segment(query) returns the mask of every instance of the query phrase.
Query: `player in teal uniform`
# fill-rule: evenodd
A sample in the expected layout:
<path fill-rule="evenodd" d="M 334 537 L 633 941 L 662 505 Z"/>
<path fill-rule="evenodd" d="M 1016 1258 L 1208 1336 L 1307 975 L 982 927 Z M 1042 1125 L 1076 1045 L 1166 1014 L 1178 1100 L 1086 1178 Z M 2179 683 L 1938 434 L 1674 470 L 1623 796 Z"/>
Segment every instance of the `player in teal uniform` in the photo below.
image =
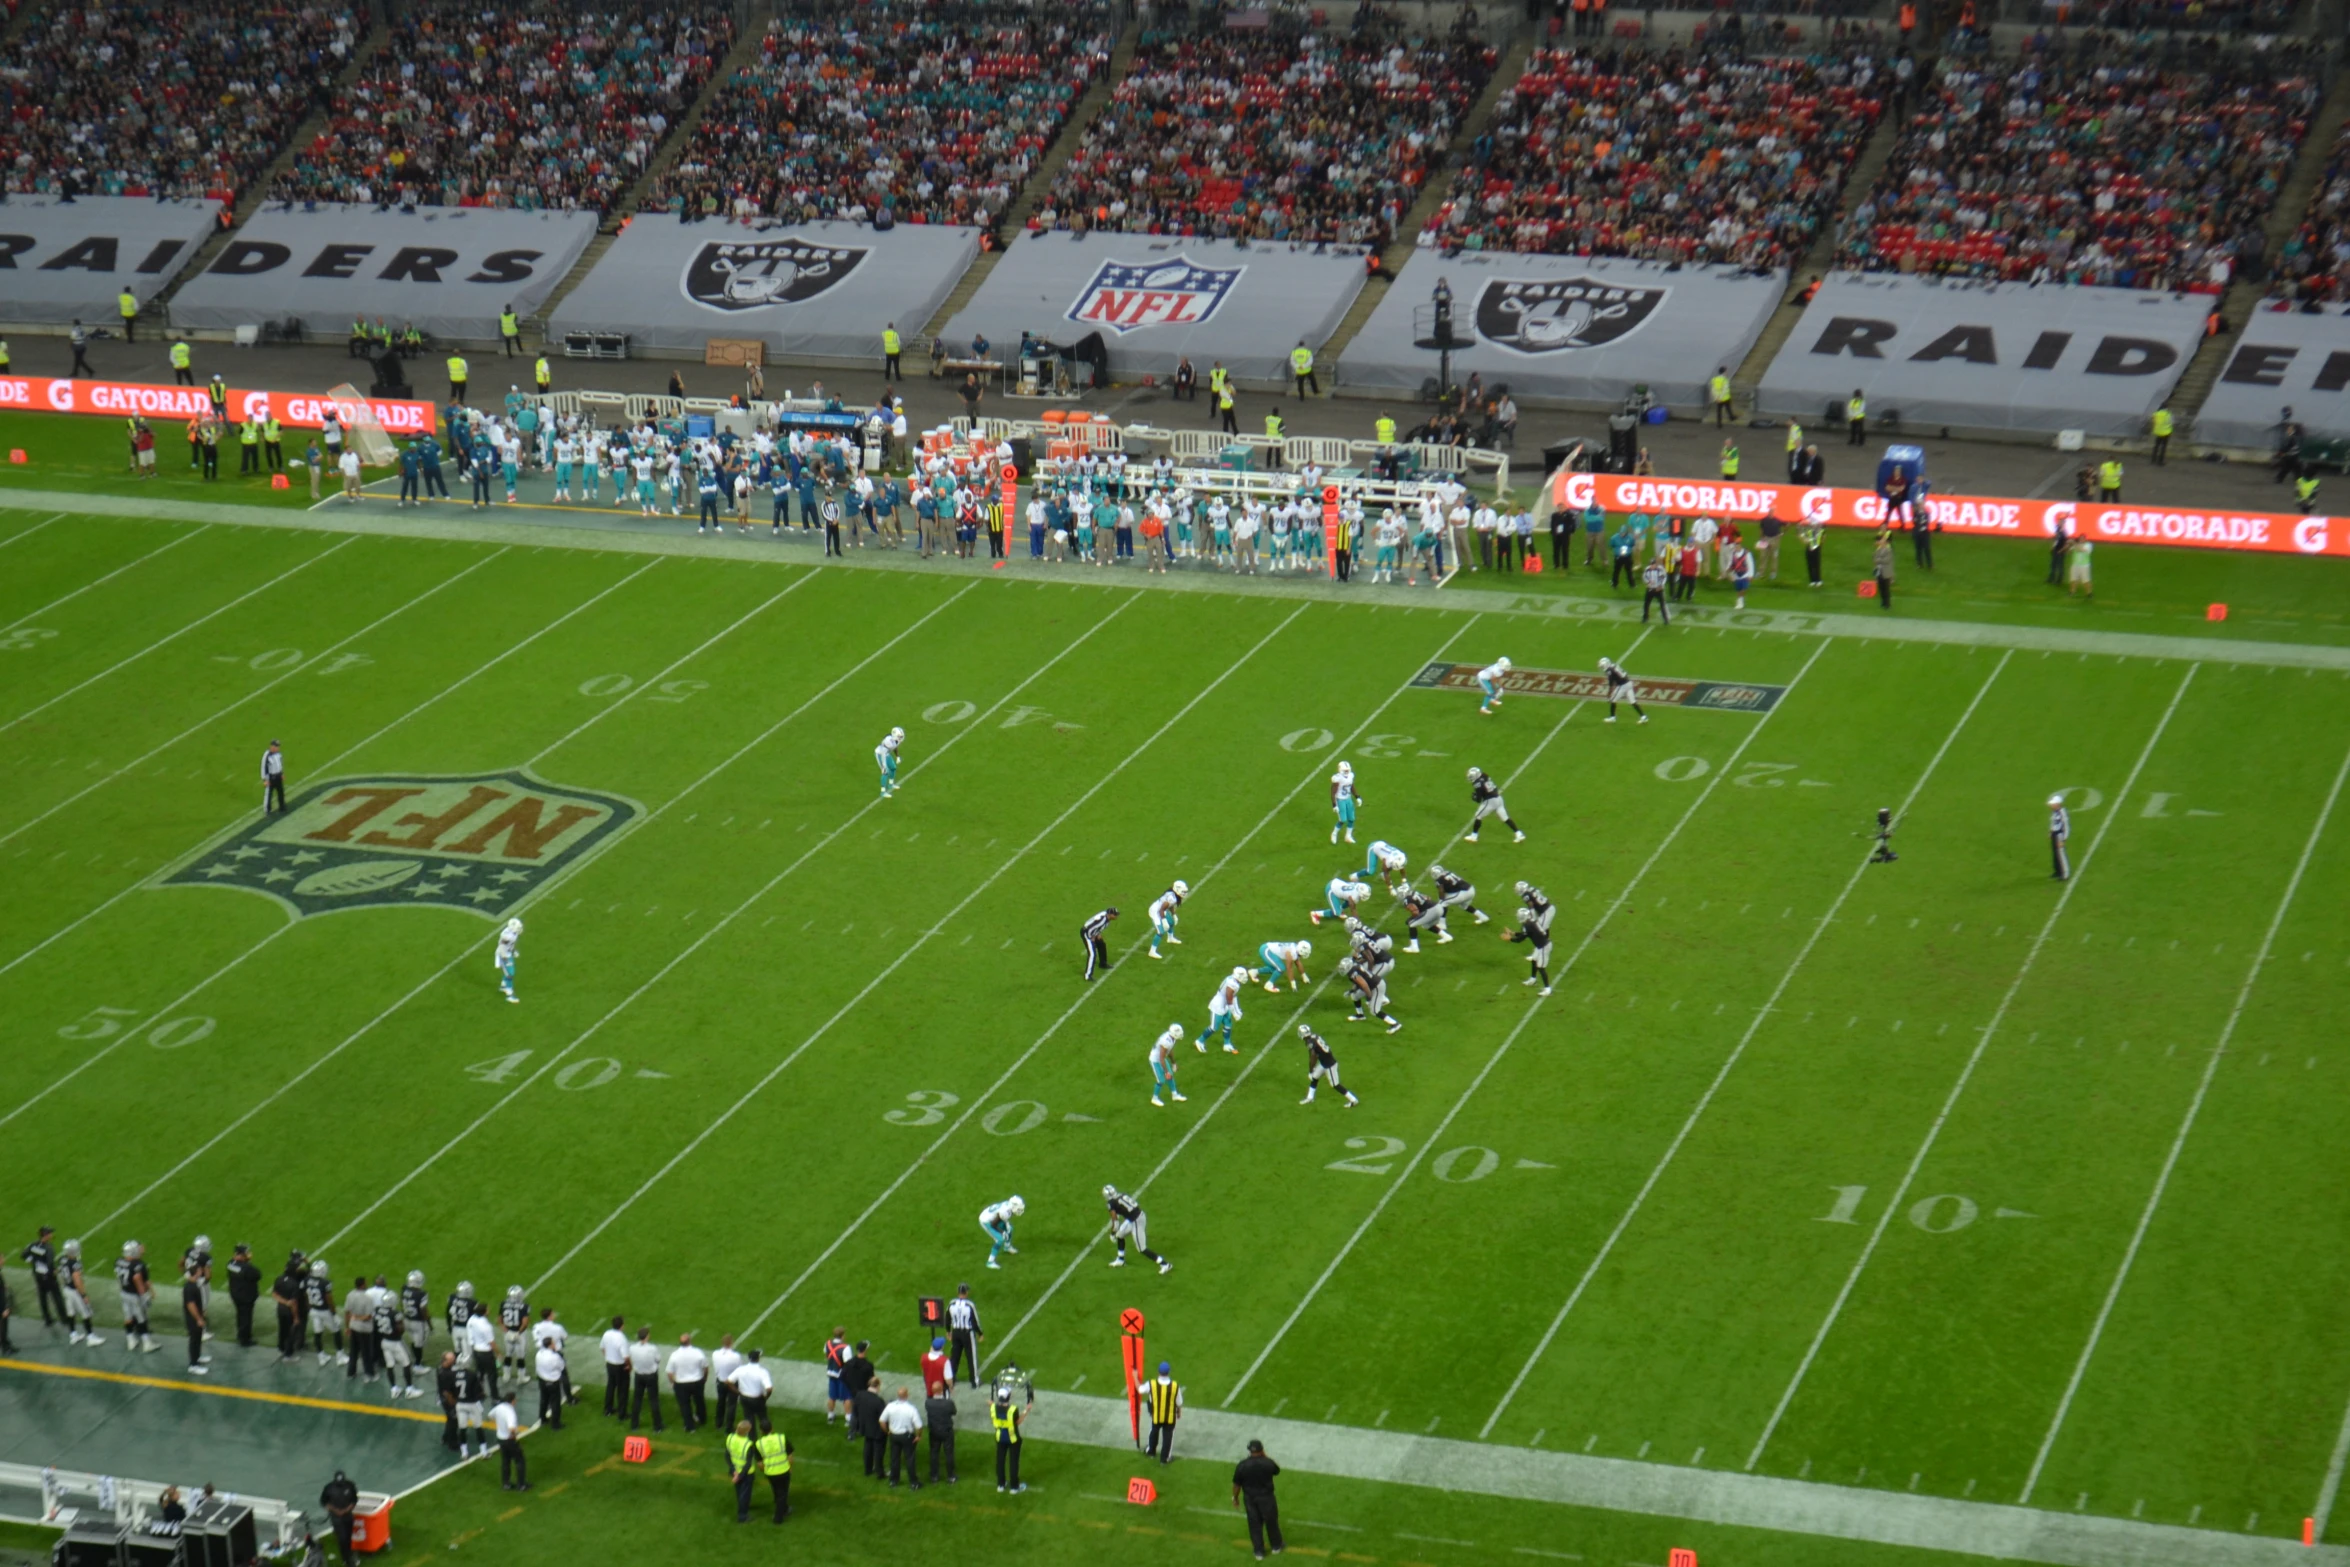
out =
<path fill-rule="evenodd" d="M 876 747 L 874 754 L 880 773 L 880 798 L 887 799 L 898 790 L 897 778 L 899 757 L 905 734 L 902 727 L 893 727 Z"/>
<path fill-rule="evenodd" d="M 1329 879 L 1326 889 L 1326 906 L 1322 909 L 1310 911 L 1309 918 L 1318 926 L 1325 918 L 1346 919 L 1368 898 L 1370 891 L 1368 884 L 1342 874 Z"/>
<path fill-rule="evenodd" d="M 500 980 L 500 987 L 505 999 L 511 1003 L 519 1002 L 513 987 L 518 946 L 524 929 L 524 923 L 519 916 L 510 918 L 500 932 L 493 961 Z"/>
<path fill-rule="evenodd" d="M 1185 881 L 1177 878 L 1170 887 L 1150 904 L 1147 912 L 1151 923 L 1152 933 L 1149 956 L 1155 959 L 1163 956 L 1159 947 L 1162 941 L 1174 945 L 1184 944 L 1174 932 L 1179 920 L 1178 909 L 1188 895 L 1190 889 Z"/>
<path fill-rule="evenodd" d="M 1331 843 L 1339 843 L 1343 831 L 1345 842 L 1355 842 L 1353 831 L 1358 807 L 1361 802 L 1351 764 L 1341 759 L 1330 781 L 1332 808 L 1336 818 L 1331 833 Z"/>
<path fill-rule="evenodd" d="M 1227 1053 L 1238 1053 L 1232 1039 L 1232 1027 L 1243 1015 L 1239 994 L 1249 981 L 1251 971 L 1246 966 L 1236 966 L 1222 981 L 1211 998 L 1209 1023 L 1195 1041 L 1195 1048 L 1204 1053 L 1209 1038 L 1220 1031 L 1223 1037 L 1223 1050 Z"/>
<path fill-rule="evenodd" d="M 1164 1107 L 1162 1092 L 1179 1104 L 1187 1099 L 1176 1088 L 1177 1059 L 1176 1052 L 1186 1036 L 1186 1026 L 1176 1021 L 1155 1040 L 1149 1051 L 1149 1060 L 1153 1079 L 1152 1106 Z"/>
<path fill-rule="evenodd" d="M 1305 963 L 1312 955 L 1311 942 L 1303 939 L 1293 942 L 1270 942 L 1260 945 L 1260 964 L 1258 972 L 1268 992 L 1279 993 L 1279 980 L 1287 978 L 1293 992 L 1306 975 Z"/>

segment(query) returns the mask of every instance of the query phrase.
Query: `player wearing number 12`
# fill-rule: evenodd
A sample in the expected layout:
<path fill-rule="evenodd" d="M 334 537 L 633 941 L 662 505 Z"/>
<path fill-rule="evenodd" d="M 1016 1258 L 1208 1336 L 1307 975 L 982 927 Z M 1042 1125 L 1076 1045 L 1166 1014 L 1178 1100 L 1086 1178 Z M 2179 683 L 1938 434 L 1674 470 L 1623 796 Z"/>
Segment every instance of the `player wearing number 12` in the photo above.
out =
<path fill-rule="evenodd" d="M 494 957 L 494 967 L 499 976 L 501 992 L 509 1003 L 519 1003 L 513 987 L 517 950 L 524 928 L 524 923 L 519 916 L 510 918 L 500 932 Z"/>
<path fill-rule="evenodd" d="M 1172 1024 L 1153 1042 L 1148 1055 L 1153 1081 L 1152 1106 L 1164 1108 L 1163 1093 L 1178 1103 L 1186 1102 L 1186 1097 L 1176 1090 L 1177 1057 L 1175 1052 L 1186 1037 L 1187 1029 L 1179 1021 Z"/>
<path fill-rule="evenodd" d="M 876 748 L 874 754 L 880 773 L 880 798 L 887 799 L 898 790 L 897 776 L 899 757 L 905 737 L 903 728 L 893 726 Z"/>

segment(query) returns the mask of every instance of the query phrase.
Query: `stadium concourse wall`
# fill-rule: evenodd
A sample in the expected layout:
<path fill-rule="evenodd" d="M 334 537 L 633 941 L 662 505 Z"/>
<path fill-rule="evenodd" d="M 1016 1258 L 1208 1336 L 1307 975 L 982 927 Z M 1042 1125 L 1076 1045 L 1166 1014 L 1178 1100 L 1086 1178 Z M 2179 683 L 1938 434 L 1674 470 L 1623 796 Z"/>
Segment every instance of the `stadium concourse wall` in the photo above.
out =
<path fill-rule="evenodd" d="M 2095 543 L 2155 544 L 2244 552 L 2350 557 L 2350 518 L 2220 510 L 2205 510 L 1935 493 L 1926 498 L 1933 523 L 1943 531 L 1994 537 L 2052 539 L 2059 528 Z M 1580 510 L 1595 499 L 1608 512 L 1752 519 L 1774 516 L 1791 526 L 1803 524 L 1872 529 L 1888 526 L 1887 505 L 1875 491 L 1711 480 L 1598 475 L 1559 469 L 1545 481 L 1550 508 Z"/>
<path fill-rule="evenodd" d="M 2248 448 L 2273 447 L 2289 405 L 2295 418 L 2313 436 L 2350 439 L 2350 309 L 2336 305 L 2319 314 L 2255 311 L 2244 325 L 2193 425 L 2197 443 Z"/>
<path fill-rule="evenodd" d="M 1176 236 L 1036 231 L 1013 239 L 968 304 L 947 323 L 941 335 L 956 344 L 982 333 L 1008 358 L 1025 332 L 1064 345 L 1098 334 L 1113 375 L 1171 374 L 1183 356 L 1190 357 L 1203 385 L 1217 361 L 1243 381 L 1278 382 L 1288 375 L 1290 350 L 1301 340 L 1318 350 L 1333 336 L 1367 280 L 1361 247 L 1246 242 Z"/>
<path fill-rule="evenodd" d="M 265 207 L 242 225 L 204 270 L 180 288 L 169 304 L 172 324 L 186 330 L 221 330 L 298 317 L 313 338 L 339 338 L 354 319 L 382 320 L 395 329 L 411 324 L 441 341 L 496 343 L 500 314 L 510 307 L 520 317 L 534 314 L 578 260 L 598 230 L 596 213 L 472 208 L 396 209 L 360 205 L 294 206 Z"/>
<path fill-rule="evenodd" d="M 572 331 L 625 332 L 632 348 L 699 352 L 711 338 L 760 339 L 779 358 L 878 363 L 883 329 L 893 321 L 908 342 L 941 306 L 980 252 L 980 229 L 903 223 L 886 230 L 846 221 L 797 224 L 684 221 L 673 215 L 638 215 L 554 310 L 548 326 L 551 339 Z"/>
<path fill-rule="evenodd" d="M 1787 275 L 1723 266 L 1694 267 L 1621 259 L 1422 250 L 1416 253 L 1337 361 L 1340 379 L 1347 389 L 1416 392 L 1436 370 L 1436 354 L 1415 344 L 1439 282 L 1452 290 L 1454 335 L 1471 341 L 1451 354 L 1455 377 L 1479 372 L 1487 386 L 1507 385 L 1516 398 L 1612 407 L 1640 385 L 1660 404 L 1703 407 L 1709 378 L 1723 365 L 1734 371 L 1757 341 L 1785 293 Z"/>
<path fill-rule="evenodd" d="M 1875 423 L 1897 417 L 1901 427 L 1944 426 L 2009 434 L 2045 435 L 2069 429 L 2104 438 L 2144 436 L 2149 415 L 2169 397 L 2202 339 L 2211 297 L 2075 285 L 1975 282 L 1839 271 L 1827 277 L 1760 381 L 1759 412 L 1842 425 L 1846 400 L 1859 388 Z"/>
<path fill-rule="evenodd" d="M 126 287 L 143 307 L 171 282 L 219 225 L 222 204 L 216 201 L 89 196 L 70 199 L 18 194 L 0 204 L 0 321 L 60 327 L 78 319 L 92 327 L 120 328 L 119 295 Z"/>

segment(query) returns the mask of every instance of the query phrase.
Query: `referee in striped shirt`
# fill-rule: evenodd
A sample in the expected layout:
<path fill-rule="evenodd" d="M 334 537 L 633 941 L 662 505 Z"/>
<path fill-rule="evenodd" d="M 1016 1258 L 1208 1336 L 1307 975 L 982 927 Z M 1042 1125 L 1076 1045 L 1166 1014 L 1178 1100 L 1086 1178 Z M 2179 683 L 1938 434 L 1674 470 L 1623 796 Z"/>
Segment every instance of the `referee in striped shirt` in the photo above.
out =
<path fill-rule="evenodd" d="M 2066 846 L 2070 831 L 2069 816 L 2062 794 L 2053 794 L 2048 798 L 2049 818 L 2049 835 L 2052 858 L 2052 879 L 2069 880 L 2069 860 Z"/>
<path fill-rule="evenodd" d="M 264 788 L 264 814 L 283 813 L 286 809 L 284 782 L 284 764 L 279 742 L 273 739 L 268 744 L 261 762 L 261 778 Z"/>
<path fill-rule="evenodd" d="M 1083 923 L 1080 933 L 1087 950 L 1087 963 L 1084 978 L 1089 981 L 1111 967 L 1104 935 L 1108 923 L 1119 916 L 1119 910 L 1113 905 L 1095 914 Z"/>
<path fill-rule="evenodd" d="M 949 1385 L 963 1374 L 966 1357 L 968 1361 L 969 1386 L 978 1388 L 976 1345 L 983 1335 L 975 1302 L 970 1298 L 970 1284 L 959 1284 L 957 1296 L 946 1304 L 950 1335 Z"/>

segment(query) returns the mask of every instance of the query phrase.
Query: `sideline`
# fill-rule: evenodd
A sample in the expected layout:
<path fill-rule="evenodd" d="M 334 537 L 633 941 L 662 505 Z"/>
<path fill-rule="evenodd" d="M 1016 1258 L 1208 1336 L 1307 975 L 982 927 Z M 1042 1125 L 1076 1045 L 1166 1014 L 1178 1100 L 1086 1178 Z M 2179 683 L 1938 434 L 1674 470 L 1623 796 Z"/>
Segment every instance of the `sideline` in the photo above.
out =
<path fill-rule="evenodd" d="M 203 1396 L 440 1424 L 445 1417 L 440 1413 L 238 1387 L 66 1365 L 48 1364 L 10 1358 L 0 1358 L 0 1370 L 178 1392 Z"/>
<path fill-rule="evenodd" d="M 796 545 L 776 546 L 766 539 L 707 539 L 670 531 L 651 533 L 610 528 L 488 521 L 379 508 L 380 502 L 330 511 L 279 511 L 221 503 L 149 501 L 100 494 L 0 490 L 0 511 L 66 509 L 94 515 L 210 522 L 308 531 L 752 561 L 806 563 Z M 1674 620 L 1693 629 L 1735 630 L 1984 647 L 2025 651 L 2350 671 L 2350 647 L 1977 622 L 1686 606 Z M 1637 623 L 1639 606 L 1608 600 L 1485 592 L 1435 594 L 1429 590 L 1352 586 L 1342 591 L 1318 579 L 1236 579 L 1220 575 L 1127 573 L 1030 575 L 1024 564 L 1006 578 L 1296 599 L 1457 612 L 1470 605 L 1483 614 Z M 900 551 L 864 551 L 860 556 L 819 561 L 829 566 L 951 576 L 971 581 L 993 576 L 948 558 L 932 564 Z"/>

